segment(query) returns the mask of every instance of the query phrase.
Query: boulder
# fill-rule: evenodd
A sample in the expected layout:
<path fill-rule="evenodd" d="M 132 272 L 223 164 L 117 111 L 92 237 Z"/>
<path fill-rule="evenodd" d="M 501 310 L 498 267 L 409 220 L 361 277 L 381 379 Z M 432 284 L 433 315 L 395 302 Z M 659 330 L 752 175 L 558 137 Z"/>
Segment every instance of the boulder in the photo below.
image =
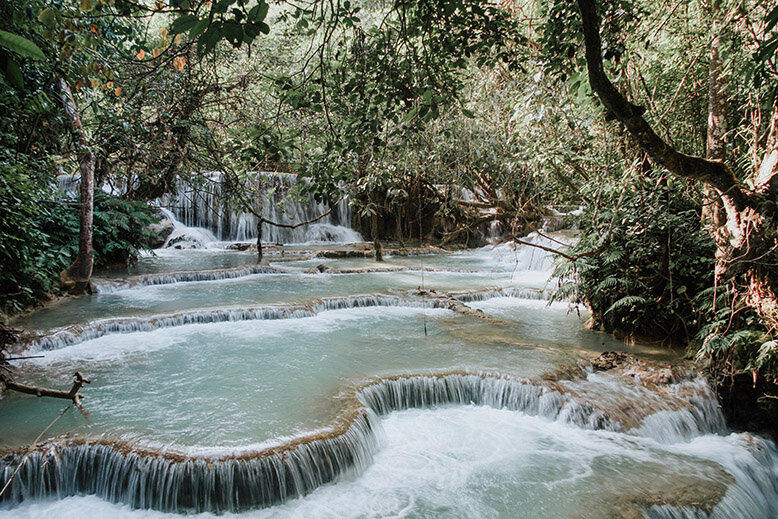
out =
<path fill-rule="evenodd" d="M 159 219 L 158 223 L 151 224 L 147 226 L 147 230 L 152 234 L 147 240 L 146 244 L 150 249 L 160 248 L 164 246 L 167 240 L 173 232 L 175 227 L 174 222 L 161 211 L 157 211 L 156 215 Z"/>
<path fill-rule="evenodd" d="M 183 249 L 197 249 L 204 248 L 204 244 L 196 238 L 184 233 L 172 238 L 165 244 L 165 248 L 170 248 L 182 250 Z"/>

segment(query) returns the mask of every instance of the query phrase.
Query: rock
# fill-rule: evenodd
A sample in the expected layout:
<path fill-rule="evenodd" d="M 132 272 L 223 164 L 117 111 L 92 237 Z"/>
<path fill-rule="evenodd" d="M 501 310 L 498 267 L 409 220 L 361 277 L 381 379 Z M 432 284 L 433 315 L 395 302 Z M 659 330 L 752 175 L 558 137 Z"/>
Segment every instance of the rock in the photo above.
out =
<path fill-rule="evenodd" d="M 227 245 L 226 249 L 231 250 L 242 251 L 246 251 L 250 249 L 251 249 L 253 245 L 255 249 L 256 248 L 256 244 L 254 244 L 246 242 L 247 243 L 234 243 Z"/>
<path fill-rule="evenodd" d="M 339 258 L 364 257 L 372 257 L 374 254 L 372 250 L 367 250 L 363 251 L 359 250 L 326 250 L 318 252 L 317 256 L 320 257 L 336 259 Z"/>
<path fill-rule="evenodd" d="M 322 273 L 330 270 L 330 267 L 324 264 L 320 264 L 315 267 L 316 269 L 317 270 Z"/>
<path fill-rule="evenodd" d="M 603 371 L 613 369 L 630 361 L 634 358 L 628 354 L 620 352 L 604 352 L 596 358 L 592 360 L 592 365 L 594 369 Z"/>
<path fill-rule="evenodd" d="M 187 249 L 197 249 L 204 248 L 204 246 L 200 241 L 193 237 L 186 234 L 182 234 L 169 240 L 165 246 L 165 248 L 171 248 L 180 250 Z"/>
<path fill-rule="evenodd" d="M 147 239 L 146 245 L 152 249 L 163 247 L 174 230 L 174 222 L 166 216 L 161 211 L 157 211 L 156 216 L 160 219 L 158 223 L 148 225 L 147 230 L 154 235 Z"/>

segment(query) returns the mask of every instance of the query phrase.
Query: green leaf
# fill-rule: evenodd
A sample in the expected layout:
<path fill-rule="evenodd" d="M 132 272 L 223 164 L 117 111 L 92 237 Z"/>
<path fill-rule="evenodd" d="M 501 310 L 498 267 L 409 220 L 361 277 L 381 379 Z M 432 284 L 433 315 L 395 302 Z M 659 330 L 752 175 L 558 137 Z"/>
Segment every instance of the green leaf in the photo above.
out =
<path fill-rule="evenodd" d="M 36 60 L 45 60 L 46 56 L 36 44 L 26 38 L 9 32 L 0 30 L 0 46 L 4 47 L 9 50 L 18 54 L 23 57 Z"/>
<path fill-rule="evenodd" d="M 221 38 L 221 30 L 222 24 L 219 22 L 213 22 L 204 34 L 198 39 L 198 54 L 202 56 L 209 53 L 214 49 Z"/>
<path fill-rule="evenodd" d="M 190 30 L 188 35 L 190 40 L 195 40 L 208 28 L 209 24 L 209 19 L 202 19 L 195 24 Z"/>
<path fill-rule="evenodd" d="M 223 27 L 222 32 L 222 36 L 230 42 L 233 46 L 238 47 L 242 43 L 244 36 L 243 29 L 241 25 L 237 23 L 233 22 L 226 22 Z"/>
<path fill-rule="evenodd" d="M 7 61 L 4 73 L 5 76 L 9 82 L 18 89 L 22 90 L 24 87 L 23 75 L 19 67 L 10 57 Z"/>
<path fill-rule="evenodd" d="M 48 28 L 52 28 L 55 23 L 55 15 L 53 10 L 49 8 L 45 8 L 39 15 L 37 19 Z"/>
<path fill-rule="evenodd" d="M 411 110 L 403 117 L 402 122 L 406 122 L 412 119 L 416 116 L 418 112 L 418 108 L 414 108 Z"/>
<path fill-rule="evenodd" d="M 258 6 L 257 12 L 253 21 L 260 22 L 264 20 L 267 16 L 269 8 L 269 3 L 262 1 Z"/>
<path fill-rule="evenodd" d="M 471 110 L 463 108 L 462 108 L 462 114 L 466 117 L 472 119 L 476 116 L 474 114 Z"/>
<path fill-rule="evenodd" d="M 181 16 L 173 21 L 170 28 L 170 32 L 174 34 L 178 34 L 186 32 L 193 28 L 200 20 L 195 16 L 190 14 L 186 14 Z"/>
<path fill-rule="evenodd" d="M 648 303 L 648 301 L 645 297 L 634 295 L 628 295 L 630 296 L 625 296 L 615 302 L 605 311 L 603 315 L 605 315 L 617 309 L 621 309 L 626 307 L 627 310 L 639 309 Z"/>

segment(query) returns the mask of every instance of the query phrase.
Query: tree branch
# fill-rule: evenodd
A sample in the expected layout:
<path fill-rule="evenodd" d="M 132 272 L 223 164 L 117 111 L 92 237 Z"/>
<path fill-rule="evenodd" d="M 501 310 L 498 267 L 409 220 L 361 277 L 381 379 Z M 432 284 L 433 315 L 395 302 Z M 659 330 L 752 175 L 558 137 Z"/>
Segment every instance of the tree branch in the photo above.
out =
<path fill-rule="evenodd" d="M 631 103 L 616 89 L 604 72 L 602 58 L 602 44 L 600 34 L 600 20 L 596 11 L 596 0 L 577 0 L 582 18 L 586 58 L 590 83 L 608 112 L 623 124 L 643 150 L 647 152 L 654 161 L 678 176 L 703 181 L 719 190 L 724 201 L 730 208 L 738 212 L 752 204 L 740 186 L 733 172 L 726 164 L 681 153 L 660 138 L 643 117 L 644 108 Z"/>
<path fill-rule="evenodd" d="M 69 391 L 59 390 L 40 387 L 17 383 L 7 376 L 0 374 L 0 383 L 7 389 L 40 397 L 49 397 L 71 400 L 82 412 L 86 412 L 80 400 L 83 396 L 78 392 L 84 384 L 92 383 L 79 372 L 75 372 L 73 385 Z"/>

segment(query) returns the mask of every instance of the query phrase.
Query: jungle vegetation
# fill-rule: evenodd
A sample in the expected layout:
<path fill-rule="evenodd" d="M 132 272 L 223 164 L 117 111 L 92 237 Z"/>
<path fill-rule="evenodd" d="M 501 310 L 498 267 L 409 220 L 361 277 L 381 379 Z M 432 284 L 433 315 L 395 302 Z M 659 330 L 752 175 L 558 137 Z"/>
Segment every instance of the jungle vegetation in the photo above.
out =
<path fill-rule="evenodd" d="M 219 170 L 233 178 L 236 204 L 250 211 L 259 202 L 246 195 L 249 171 L 289 171 L 309 178 L 305 188 L 331 203 L 347 195 L 355 205 L 362 230 L 373 239 L 473 244 L 482 226 L 498 221 L 507 239 L 523 236 L 550 214 L 549 206 L 582 207 L 580 242 L 560 254 L 561 296 L 574 296 L 593 311 L 593 326 L 628 337 L 683 345 L 723 383 L 744 375 L 763 387 L 762 406 L 772 405 L 778 368 L 778 236 L 775 229 L 778 194 L 778 5 L 754 0 L 496 0 L 363 1 L 165 0 L 152 2 L 129 0 L 9 0 L 0 6 L 0 304 L 5 315 L 23 310 L 55 290 L 86 291 L 93 267 L 131 259 L 144 242 L 143 226 L 153 220 L 147 202 L 175 190 L 179 177 L 198 182 L 197 172 Z M 69 201 L 57 192 L 56 176 L 67 173 L 81 175 L 81 199 Z M 462 188 L 475 194 L 475 199 L 462 200 Z"/>

